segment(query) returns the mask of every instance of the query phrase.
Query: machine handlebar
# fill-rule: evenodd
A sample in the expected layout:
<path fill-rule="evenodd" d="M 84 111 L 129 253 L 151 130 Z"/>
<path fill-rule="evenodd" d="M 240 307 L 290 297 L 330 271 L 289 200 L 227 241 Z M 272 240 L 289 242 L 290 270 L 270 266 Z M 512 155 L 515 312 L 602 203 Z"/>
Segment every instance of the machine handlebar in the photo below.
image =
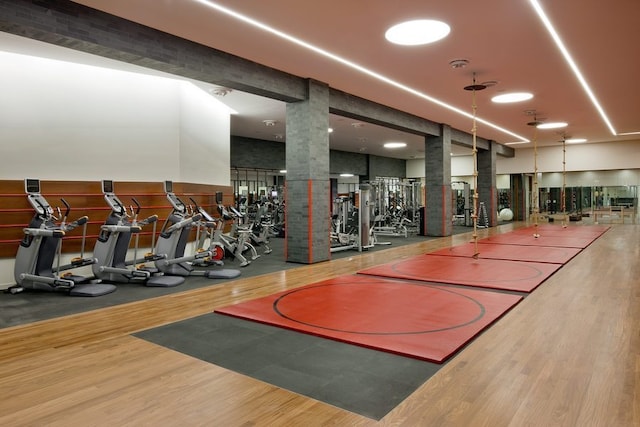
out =
<path fill-rule="evenodd" d="M 139 202 L 138 202 L 136 198 L 132 198 L 132 200 L 136 206 L 135 214 L 138 215 L 141 209 L 141 206 Z"/>
<path fill-rule="evenodd" d="M 68 217 L 69 213 L 71 212 L 71 208 L 67 201 L 63 198 L 60 198 L 61 202 L 64 204 L 66 209 L 65 212 L 64 216 L 65 218 Z"/>
<path fill-rule="evenodd" d="M 65 236 L 65 231 L 61 229 L 51 229 L 29 228 L 24 228 L 23 230 L 24 234 L 35 236 L 52 237 L 61 238 Z"/>
<path fill-rule="evenodd" d="M 158 220 L 158 216 L 155 214 L 154 214 L 145 219 L 138 222 L 139 225 L 144 226 L 155 222 Z"/>

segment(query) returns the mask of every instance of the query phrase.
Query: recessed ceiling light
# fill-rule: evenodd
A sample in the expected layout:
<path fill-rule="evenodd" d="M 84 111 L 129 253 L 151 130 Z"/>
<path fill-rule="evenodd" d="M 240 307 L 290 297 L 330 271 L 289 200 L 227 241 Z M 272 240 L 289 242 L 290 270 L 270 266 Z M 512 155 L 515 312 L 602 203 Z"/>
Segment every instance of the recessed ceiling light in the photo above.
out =
<path fill-rule="evenodd" d="M 587 141 L 587 139 L 583 138 L 572 138 L 564 140 L 566 141 L 564 142 L 568 143 L 582 143 Z"/>
<path fill-rule="evenodd" d="M 403 142 L 386 142 L 388 143 L 384 143 L 383 147 L 392 149 L 395 148 L 401 148 L 406 147 L 407 144 Z"/>
<path fill-rule="evenodd" d="M 328 128 L 328 133 L 331 133 L 335 130 L 333 128 Z"/>
<path fill-rule="evenodd" d="M 510 93 L 506 93 L 494 96 L 491 101 L 495 103 L 512 103 L 525 101 L 533 98 L 533 94 L 525 92 L 514 92 Z"/>
<path fill-rule="evenodd" d="M 508 142 L 503 145 L 517 145 L 530 143 L 527 141 L 518 141 L 516 142 Z"/>
<path fill-rule="evenodd" d="M 443 22 L 434 20 L 412 20 L 395 25 L 388 29 L 385 34 L 385 38 L 392 43 L 403 45 L 419 45 L 431 43 L 442 39 L 448 35 L 450 31 L 450 26 Z"/>
<path fill-rule="evenodd" d="M 553 129 L 565 127 L 568 125 L 566 122 L 551 122 L 547 123 L 542 123 L 535 126 L 539 129 Z"/>
<path fill-rule="evenodd" d="M 463 59 L 457 59 L 450 61 L 449 64 L 451 67 L 455 69 L 462 68 L 466 67 L 469 63 L 469 60 Z"/>
<path fill-rule="evenodd" d="M 355 174 L 347 173 L 343 173 L 339 175 L 341 176 L 339 177 L 353 177 L 354 175 Z"/>
<path fill-rule="evenodd" d="M 287 172 L 287 170 L 285 169 L 278 171 L 283 174 L 286 174 Z"/>

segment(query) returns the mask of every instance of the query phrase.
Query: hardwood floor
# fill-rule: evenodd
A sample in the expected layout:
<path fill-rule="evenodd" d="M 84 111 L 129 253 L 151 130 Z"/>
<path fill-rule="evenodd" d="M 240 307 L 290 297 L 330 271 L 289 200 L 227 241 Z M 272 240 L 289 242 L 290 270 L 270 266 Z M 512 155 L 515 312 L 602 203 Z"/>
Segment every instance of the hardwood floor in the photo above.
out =
<path fill-rule="evenodd" d="M 47 321 L 0 330 L 0 426 L 307 426 L 330 425 L 352 426 L 387 425 L 426 426 L 639 426 L 640 422 L 640 225 L 616 225 L 561 269 L 509 313 L 453 358 L 446 366 L 379 422 L 348 412 L 132 337 L 131 333 L 203 314 L 222 306 L 270 294 L 389 261 L 468 241 L 469 234 L 454 236 L 265 275 Z M 512 225 L 480 231 L 483 236 L 509 230 Z"/>

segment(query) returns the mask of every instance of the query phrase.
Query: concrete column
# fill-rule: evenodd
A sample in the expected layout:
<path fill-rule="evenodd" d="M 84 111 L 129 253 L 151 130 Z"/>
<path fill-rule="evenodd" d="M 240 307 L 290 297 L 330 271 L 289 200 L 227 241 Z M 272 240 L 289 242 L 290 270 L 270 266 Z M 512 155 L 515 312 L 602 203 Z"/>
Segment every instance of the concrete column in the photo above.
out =
<path fill-rule="evenodd" d="M 316 81 L 308 80 L 308 96 L 306 100 L 287 104 L 286 113 L 286 240 L 285 257 L 286 261 L 310 264 L 330 259 L 330 185 L 329 174 L 330 166 L 329 133 L 329 86 Z"/>
<path fill-rule="evenodd" d="M 441 125 L 440 136 L 426 136 L 425 141 L 425 205 L 424 228 L 427 236 L 450 236 L 452 231 L 451 174 L 451 128 L 446 125 Z"/>
<path fill-rule="evenodd" d="M 478 162 L 478 203 L 483 202 L 488 216 L 490 226 L 497 226 L 497 199 L 496 176 L 496 141 L 489 141 L 489 150 L 478 150 L 477 156 Z M 478 221 L 483 221 L 480 217 Z"/>

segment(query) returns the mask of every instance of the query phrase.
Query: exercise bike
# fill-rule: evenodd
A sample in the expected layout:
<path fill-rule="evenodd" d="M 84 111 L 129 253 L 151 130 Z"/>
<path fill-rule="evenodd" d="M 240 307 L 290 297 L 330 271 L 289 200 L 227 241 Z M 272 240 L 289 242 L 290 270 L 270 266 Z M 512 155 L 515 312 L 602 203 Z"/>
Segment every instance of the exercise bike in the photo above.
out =
<path fill-rule="evenodd" d="M 94 248 L 94 255 L 96 262 L 92 267 L 95 277 L 106 281 L 120 283 L 140 283 L 150 287 L 173 287 L 184 283 L 184 278 L 172 276 L 156 275 L 142 264 L 139 268 L 138 263 L 155 261 L 158 257 L 153 254 L 148 254 L 142 259 L 137 259 L 138 241 L 138 235 L 142 230 L 143 226 L 156 222 L 158 215 L 153 215 L 141 221 L 136 221 L 140 210 L 140 205 L 135 198 L 132 200 L 138 208 L 129 215 L 126 208 L 113 191 L 113 182 L 105 179 L 102 183 L 104 198 L 111 209 L 110 213 L 102 227 Z M 127 262 L 126 258 L 132 240 L 135 234 L 135 245 L 133 259 Z"/>
<path fill-rule="evenodd" d="M 270 229 L 272 225 L 270 216 L 268 212 L 267 202 L 254 204 L 256 209 L 252 220 L 250 218 L 248 223 L 244 223 L 244 226 L 251 231 L 249 235 L 251 244 L 255 246 L 264 246 L 263 254 L 270 254 L 272 250 L 269 245 Z M 252 216 L 244 214 L 240 214 L 243 216 L 239 219 L 244 219 Z"/>
<path fill-rule="evenodd" d="M 16 293 L 26 289 L 48 291 L 63 291 L 72 296 L 101 296 L 115 291 L 115 286 L 109 284 L 91 283 L 89 278 L 73 274 L 69 270 L 94 264 L 96 259 L 84 257 L 84 247 L 88 217 L 84 216 L 67 224 L 66 220 L 71 210 L 69 205 L 65 200 L 61 199 L 66 208 L 64 215 L 58 214 L 61 219 L 60 223 L 55 223 L 60 219 L 54 216 L 54 210 L 40 193 L 40 181 L 35 179 L 25 179 L 25 188 L 29 202 L 36 212 L 34 216 L 27 227 L 23 229 L 24 235 L 17 252 L 14 270 L 14 275 L 17 285 L 9 288 L 9 293 Z M 80 257 L 72 259 L 70 264 L 61 265 L 62 243 L 65 234 L 79 226 L 83 226 L 82 244 Z"/>
<path fill-rule="evenodd" d="M 221 243 L 227 253 L 239 261 L 241 267 L 247 266 L 254 260 L 260 257 L 257 253 L 254 246 L 249 243 L 250 239 L 251 230 L 244 228 L 237 227 L 236 221 L 242 214 L 231 206 L 230 210 L 234 213 L 230 213 L 223 204 L 219 203 L 218 210 L 220 217 L 213 239 L 217 242 Z M 224 224 L 229 221 L 234 221 L 230 233 L 224 233 Z M 251 261 L 244 256 L 245 251 L 250 251 L 251 255 Z"/>

